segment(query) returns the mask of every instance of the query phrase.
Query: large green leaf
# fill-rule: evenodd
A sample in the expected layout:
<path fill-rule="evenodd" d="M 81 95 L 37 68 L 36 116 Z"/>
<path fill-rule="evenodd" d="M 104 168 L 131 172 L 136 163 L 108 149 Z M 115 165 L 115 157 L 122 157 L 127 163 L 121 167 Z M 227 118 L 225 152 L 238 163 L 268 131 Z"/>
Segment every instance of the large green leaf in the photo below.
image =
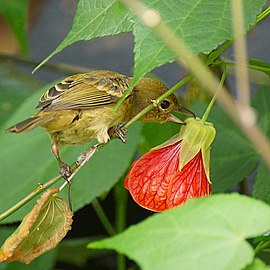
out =
<path fill-rule="evenodd" d="M 269 206 L 260 201 L 236 194 L 226 195 L 214 195 L 211 197 L 191 200 L 185 205 L 153 216 L 137 225 L 131 227 L 123 233 L 111 238 L 99 241 L 89 244 L 89 247 L 99 249 L 103 248 L 112 249 L 125 254 L 130 258 L 136 261 L 144 270 L 153 269 L 157 270 L 162 269 L 180 269 L 201 270 L 239 270 L 252 262 L 254 254 L 253 249 L 245 239 L 261 234 L 270 229 L 270 210 Z"/>
<path fill-rule="evenodd" d="M 270 139 L 270 87 L 268 86 L 260 86 L 260 87 L 257 91 L 252 100 L 252 104 L 256 110 L 257 111 L 259 124 L 262 129 Z"/>
<path fill-rule="evenodd" d="M 170 138 L 179 132 L 181 126 L 173 123 L 165 123 L 161 124 L 157 123 L 148 123 L 143 126 L 142 134 L 144 138 L 143 142 L 141 147 L 144 153 L 150 150 L 150 149 L 163 143 Z"/>
<path fill-rule="evenodd" d="M 255 169 L 258 163 L 259 158 L 255 150 L 249 141 L 244 136 L 227 115 L 220 109 L 215 107 L 212 110 L 208 121 L 213 123 L 216 129 L 216 137 L 211 148 L 211 170 L 213 186 L 213 192 L 219 192 L 234 186 L 252 173 Z M 193 110 L 198 116 L 202 115 L 206 106 L 198 103 L 193 106 Z"/>
<path fill-rule="evenodd" d="M 77 268 L 86 269 L 87 267 L 87 261 L 104 256 L 109 255 L 113 252 L 112 251 L 106 250 L 90 250 L 86 249 L 86 245 L 90 242 L 92 242 L 100 239 L 104 237 L 97 236 L 99 237 L 96 236 L 92 237 L 87 237 L 73 238 L 65 239 L 59 244 L 57 252 L 57 258 L 58 262 L 76 266 Z"/>
<path fill-rule="evenodd" d="M 130 20 L 130 15 L 120 3 L 116 0 L 80 0 L 78 3 L 76 15 L 75 15 L 72 28 L 66 37 L 61 43 L 37 68 L 42 65 L 46 62 L 52 57 L 66 47 L 78 41 L 83 40 L 89 40 L 97 37 L 101 37 L 109 35 L 114 35 L 118 34 L 122 32 L 128 32 L 132 30 L 132 24 Z"/>
<path fill-rule="evenodd" d="M 249 265 L 243 270 L 269 270 L 269 269 L 263 261 L 257 258 L 255 258 L 253 262 L 251 262 L 253 263 Z"/>
<path fill-rule="evenodd" d="M 33 91 L 41 86 L 37 80 L 30 76 L 17 70 L 13 65 L 9 65 L 1 64 L 0 67 L 0 123 L 0 127 L 23 101 L 28 96 L 33 93 Z"/>
<path fill-rule="evenodd" d="M 217 135 L 212 148 L 211 155 L 213 190 L 214 192 L 223 191 L 233 186 L 241 181 L 254 172 L 259 160 L 257 153 L 250 142 L 245 138 L 232 122 L 231 123 L 224 121 L 225 116 L 224 113 L 217 110 L 213 116 L 213 121 L 217 130 Z"/>
<path fill-rule="evenodd" d="M 27 41 L 26 28 L 28 9 L 28 0 L 15 0 L 9 1 L 1 1 L 0 4 L 0 16 L 3 16 L 7 21 L 10 25 L 12 29 L 15 34 L 18 41 L 20 45 L 22 52 L 26 53 L 27 51 Z"/>
<path fill-rule="evenodd" d="M 20 199 L 36 187 L 39 182 L 43 183 L 58 174 L 59 170 L 57 162 L 50 152 L 50 141 L 47 135 L 40 127 L 28 133 L 16 135 L 16 134 L 0 133 L 0 171 L 3 172 L 0 181 L 0 213 L 10 207 Z M 131 127 L 127 135 L 127 143 L 123 144 L 119 141 L 115 140 L 99 151 L 94 156 L 75 177 L 72 187 L 72 195 L 74 210 L 76 210 L 91 202 L 94 198 L 109 190 L 119 179 L 127 169 L 138 146 L 141 129 L 141 125 L 138 123 Z M 34 108 L 40 96 L 49 86 L 48 86 L 36 92 L 21 105 L 13 116 L 5 123 L 4 128 L 7 128 L 13 124 L 28 117 L 34 113 Z M 78 147 L 65 147 L 61 152 L 63 160 L 69 163 L 73 163 L 79 154 L 89 146 L 85 145 Z M 15 213 L 3 222 L 10 222 L 19 220 L 30 209 L 31 204 L 28 205 Z"/>
<path fill-rule="evenodd" d="M 258 173 L 256 178 L 256 182 L 254 186 L 253 193 L 252 195 L 256 198 L 260 199 L 270 204 L 270 169 L 263 163 L 259 165 Z"/>
<path fill-rule="evenodd" d="M 259 88 L 259 89 L 253 99 L 253 105 L 258 113 L 260 126 L 264 132 L 268 135 L 269 140 L 270 138 L 270 90 L 269 86 L 263 86 Z M 268 167 L 262 162 L 259 167 L 255 185 L 254 184 L 253 196 L 262 200 L 270 204 L 270 171 Z"/>
<path fill-rule="evenodd" d="M 180 39 L 181 38 L 190 48 L 195 55 L 201 52 L 208 53 L 222 43 L 233 38 L 231 8 L 231 0 L 218 0 L 214 1 L 204 0 L 178 0 L 156 1 L 146 0 L 145 3 L 150 7 L 157 9 L 164 20 Z M 135 45 L 135 79 L 143 75 L 148 71 L 156 67 L 176 59 L 175 55 L 170 51 L 165 42 L 160 40 L 156 35 L 153 30 L 147 28 L 140 23 L 136 23 L 134 27 Z M 245 20 L 244 27 L 246 31 L 255 22 L 256 16 L 261 10 L 266 1 L 262 0 L 252 1 L 254 0 L 244 0 L 243 4 Z"/>
<path fill-rule="evenodd" d="M 104 0 L 100 1 L 84 0 L 79 0 L 78 7 L 71 31 L 60 45 L 40 64 L 42 65 L 54 55 L 62 50 L 66 47 L 80 40 L 87 40 L 108 35 L 114 35 L 122 32 L 133 31 L 135 38 L 135 75 L 136 79 L 155 67 L 175 60 L 175 56 L 166 46 L 164 42 L 159 39 L 153 31 L 147 28 L 129 14 L 117 0 Z M 208 0 L 192 0 L 188 1 L 182 0 L 170 0 L 164 1 L 160 0 L 156 1 L 146 0 L 145 4 L 158 10 L 166 23 L 175 31 L 176 35 L 184 40 L 194 53 L 209 52 L 225 41 L 233 38 L 232 29 L 230 0 L 218 0 L 209 2 Z M 256 16 L 261 10 L 266 0 L 244 0 L 245 30 L 248 30 L 250 25 L 254 23 Z"/>

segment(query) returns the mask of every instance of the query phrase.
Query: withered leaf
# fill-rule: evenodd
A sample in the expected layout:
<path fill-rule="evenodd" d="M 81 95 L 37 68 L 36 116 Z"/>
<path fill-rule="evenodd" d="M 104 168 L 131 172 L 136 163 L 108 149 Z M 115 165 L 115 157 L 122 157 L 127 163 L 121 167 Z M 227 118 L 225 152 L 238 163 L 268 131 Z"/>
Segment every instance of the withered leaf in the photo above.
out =
<path fill-rule="evenodd" d="M 37 257 L 53 248 L 62 240 L 71 228 L 73 214 L 69 209 L 65 200 L 56 196 L 60 190 L 55 187 L 53 187 L 43 193 L 32 210 L 25 216 L 20 225 L 16 230 L 4 243 L 0 250 L 0 263 L 5 261 L 10 262 L 17 261 L 28 264 Z"/>

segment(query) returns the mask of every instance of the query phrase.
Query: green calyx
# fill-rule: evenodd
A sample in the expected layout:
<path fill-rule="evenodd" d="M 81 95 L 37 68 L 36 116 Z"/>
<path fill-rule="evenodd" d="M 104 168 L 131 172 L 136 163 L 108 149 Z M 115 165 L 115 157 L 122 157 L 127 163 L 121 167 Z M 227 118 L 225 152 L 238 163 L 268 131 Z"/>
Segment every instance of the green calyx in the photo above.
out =
<path fill-rule="evenodd" d="M 210 147 L 215 137 L 216 131 L 212 123 L 207 122 L 203 122 L 198 116 L 196 119 L 192 118 L 189 118 L 185 120 L 186 125 L 182 127 L 178 136 L 178 140 L 182 140 L 182 143 L 180 151 L 180 170 L 192 159 L 201 151 L 202 152 L 202 156 L 205 172 L 209 183 L 211 183 L 210 178 Z"/>

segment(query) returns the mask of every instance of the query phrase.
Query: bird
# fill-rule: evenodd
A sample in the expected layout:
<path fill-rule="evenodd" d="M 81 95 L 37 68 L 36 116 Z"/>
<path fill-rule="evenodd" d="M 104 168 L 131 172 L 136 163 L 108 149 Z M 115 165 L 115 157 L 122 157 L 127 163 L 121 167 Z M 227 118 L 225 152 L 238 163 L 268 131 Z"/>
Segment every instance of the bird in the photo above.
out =
<path fill-rule="evenodd" d="M 46 130 L 51 140 L 51 151 L 56 158 L 59 164 L 61 173 L 65 179 L 70 175 L 69 166 L 60 158 L 60 149 L 65 145 L 80 145 L 91 141 L 95 139 L 101 144 L 107 143 L 114 134 L 125 143 L 125 132 L 121 132 L 121 125 L 127 122 L 154 101 L 154 108 L 140 119 L 142 122 L 157 122 L 161 123 L 169 121 L 180 124 L 185 123 L 171 113 L 176 112 L 194 116 L 193 112 L 181 106 L 174 94 L 169 96 L 158 104 L 155 103 L 156 99 L 169 90 L 167 86 L 159 80 L 146 77 L 142 77 L 131 91 L 117 110 L 115 110 L 115 106 L 119 100 L 125 93 L 131 84 L 133 78 L 110 70 L 95 70 L 90 72 L 72 75 L 66 78 L 52 87 L 42 95 L 36 107 L 40 109 L 36 114 L 14 125 L 6 130 L 8 132 L 19 134 L 40 126 Z"/>

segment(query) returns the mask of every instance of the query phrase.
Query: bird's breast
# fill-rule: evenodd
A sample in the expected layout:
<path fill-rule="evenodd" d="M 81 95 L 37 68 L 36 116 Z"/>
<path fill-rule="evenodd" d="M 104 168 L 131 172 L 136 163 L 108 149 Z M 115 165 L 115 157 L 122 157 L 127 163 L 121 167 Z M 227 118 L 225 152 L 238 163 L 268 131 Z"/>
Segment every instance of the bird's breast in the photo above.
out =
<path fill-rule="evenodd" d="M 53 141 L 57 140 L 60 144 L 77 145 L 83 144 L 91 141 L 97 139 L 99 143 L 106 143 L 110 139 L 108 133 L 108 129 L 114 125 L 119 124 L 122 120 L 123 116 L 121 112 L 113 112 L 113 106 L 110 107 L 105 107 L 93 109 L 76 111 L 78 112 L 75 114 L 66 114 L 65 110 L 62 114 L 60 110 L 58 113 L 58 116 L 52 121 L 46 125 L 43 126 L 48 132 L 50 136 Z"/>

